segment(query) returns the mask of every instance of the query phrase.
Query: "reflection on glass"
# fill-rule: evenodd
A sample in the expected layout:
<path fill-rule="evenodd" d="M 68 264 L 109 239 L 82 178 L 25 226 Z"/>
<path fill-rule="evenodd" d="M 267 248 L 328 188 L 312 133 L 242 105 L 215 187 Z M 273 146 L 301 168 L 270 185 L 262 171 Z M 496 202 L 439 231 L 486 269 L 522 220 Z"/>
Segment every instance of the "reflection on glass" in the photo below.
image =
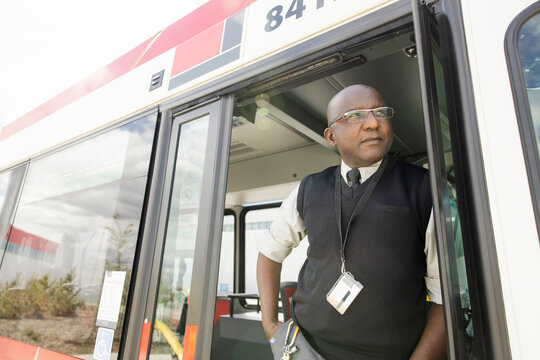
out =
<path fill-rule="evenodd" d="M 540 44 L 538 41 L 540 38 L 540 13 L 539 13 L 529 19 L 522 27 L 519 33 L 518 44 L 521 61 L 527 88 L 540 88 Z"/>
<path fill-rule="evenodd" d="M 269 229 L 272 222 L 279 212 L 279 207 L 266 209 L 252 210 L 246 213 L 245 220 L 246 225 L 245 244 L 245 292 L 250 293 L 258 293 L 256 279 L 256 263 L 258 255 L 258 251 L 256 247 L 259 240 L 263 233 Z M 304 239 L 297 248 L 292 251 L 290 255 L 286 258 L 282 264 L 281 279 L 282 282 L 289 281 L 297 281 L 300 270 L 306 258 L 306 254 L 308 243 L 307 239 Z"/>
<path fill-rule="evenodd" d="M 94 348 L 102 288 L 106 271 L 119 271 L 125 280 L 124 287 L 119 289 L 119 309 L 115 319 L 107 326 L 115 327 L 112 359 L 116 358 L 123 322 L 128 288 L 142 208 L 155 125 L 155 114 L 138 120 L 30 163 L 27 176 L 0 270 L 0 335 L 63 353 L 91 358 Z"/>
<path fill-rule="evenodd" d="M 526 81 L 527 92 L 537 143 L 537 148 L 540 154 L 540 13 L 529 19 L 522 27 L 519 33 L 518 47 L 521 60 L 523 73 Z"/>
<path fill-rule="evenodd" d="M 186 328 L 188 301 L 191 282 L 200 200 L 202 192 L 202 181 L 209 119 L 208 115 L 181 125 L 175 164 L 175 170 L 168 218 L 164 253 L 159 285 L 158 302 L 156 307 L 155 322 L 153 334 L 150 359 L 161 359 L 160 354 L 168 354 L 181 358 L 183 342 Z"/>
<path fill-rule="evenodd" d="M 218 280 L 218 286 L 217 293 L 219 297 L 234 292 L 234 246 L 235 224 L 235 219 L 234 215 L 225 215 L 224 217 L 222 235 L 220 254 L 220 260 Z"/>
<path fill-rule="evenodd" d="M 469 287 L 467 279 L 466 265 L 463 248 L 463 243 L 460 220 L 458 212 L 458 199 L 456 193 L 456 183 L 454 171 L 454 163 L 447 111 L 446 96 L 444 90 L 444 79 L 442 66 L 436 54 L 433 54 L 437 92 L 439 103 L 439 113 L 442 143 L 444 155 L 443 161 L 445 170 L 445 178 L 446 182 L 442 189 L 440 196 L 443 206 L 443 215 L 446 221 L 445 227 L 446 239 L 452 243 L 447 244 L 446 250 L 450 262 L 449 277 L 454 289 L 459 289 L 459 294 L 451 294 L 451 299 L 458 299 L 459 304 L 455 304 L 456 309 L 461 310 L 460 319 L 462 321 L 457 324 L 459 335 L 466 345 L 466 359 L 476 359 L 473 348 L 474 338 L 473 319 L 469 293 Z"/>
<path fill-rule="evenodd" d="M 11 227 L 10 223 L 15 207 L 25 170 L 25 166 L 20 166 L 0 174 L 0 265 L 1 265 L 3 256 L 8 243 L 7 241 Z"/>

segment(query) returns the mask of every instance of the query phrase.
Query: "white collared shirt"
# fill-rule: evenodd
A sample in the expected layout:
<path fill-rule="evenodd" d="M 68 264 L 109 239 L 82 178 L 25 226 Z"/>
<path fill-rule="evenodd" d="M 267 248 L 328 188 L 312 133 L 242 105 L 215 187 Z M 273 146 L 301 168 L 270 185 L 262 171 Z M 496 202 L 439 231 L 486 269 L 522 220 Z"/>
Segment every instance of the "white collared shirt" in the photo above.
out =
<path fill-rule="evenodd" d="M 279 211 L 270 228 L 259 240 L 257 248 L 263 255 L 276 262 L 281 263 L 300 242 L 307 234 L 303 221 L 297 210 L 297 200 L 299 184 L 283 202 Z M 424 278 L 428 294 L 430 300 L 438 304 L 442 304 L 442 300 L 437 253 L 433 214 L 432 210 L 426 231 L 424 252 L 426 256 L 427 272 Z M 359 168 L 362 183 L 375 173 L 381 164 L 382 160 L 370 166 Z M 346 174 L 351 168 L 341 161 L 341 175 L 347 183 Z"/>

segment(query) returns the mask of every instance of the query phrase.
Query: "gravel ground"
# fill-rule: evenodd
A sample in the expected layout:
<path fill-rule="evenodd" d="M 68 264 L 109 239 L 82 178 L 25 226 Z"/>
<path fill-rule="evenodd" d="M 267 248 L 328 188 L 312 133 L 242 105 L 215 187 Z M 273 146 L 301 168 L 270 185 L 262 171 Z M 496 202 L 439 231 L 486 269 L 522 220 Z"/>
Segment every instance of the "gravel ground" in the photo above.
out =
<path fill-rule="evenodd" d="M 95 325 L 96 310 L 79 310 L 76 317 L 52 317 L 44 319 L 0 319 L 0 336 L 16 340 L 65 354 L 74 356 L 84 360 L 92 360 L 97 330 Z M 153 343 L 152 350 L 152 360 L 170 360 L 172 357 L 172 350 L 168 343 Z M 111 357 L 111 360 L 117 359 L 119 331 L 116 331 Z"/>
<path fill-rule="evenodd" d="M 72 317 L 52 317 L 44 319 L 0 319 L 0 336 L 5 337 L 45 348 L 66 354 L 92 354 L 97 331 L 94 323 L 95 319 L 95 313 L 81 311 L 78 316 Z"/>

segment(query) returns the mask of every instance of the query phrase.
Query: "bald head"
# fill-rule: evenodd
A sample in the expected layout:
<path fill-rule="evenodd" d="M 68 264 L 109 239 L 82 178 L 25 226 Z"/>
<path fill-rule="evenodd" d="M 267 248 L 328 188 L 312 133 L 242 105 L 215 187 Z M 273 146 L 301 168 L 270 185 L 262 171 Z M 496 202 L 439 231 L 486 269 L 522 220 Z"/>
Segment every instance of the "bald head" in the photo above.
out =
<path fill-rule="evenodd" d="M 326 128 L 324 134 L 325 138 L 331 146 L 336 146 L 345 164 L 352 168 L 356 168 L 371 165 L 382 159 L 388 151 L 392 143 L 392 123 L 391 118 L 377 118 L 373 112 L 369 112 L 367 117 L 360 121 L 349 122 L 348 120 L 336 123 L 330 127 Z M 329 103 L 327 111 L 328 123 L 333 122 L 348 112 L 361 109 L 373 109 L 388 106 L 378 91 L 372 87 L 364 85 L 353 85 L 344 89 L 335 95 Z"/>
<path fill-rule="evenodd" d="M 370 86 L 360 84 L 356 84 L 347 87 L 336 94 L 330 101 L 327 108 L 327 119 L 329 123 L 342 116 L 345 112 L 356 109 L 381 107 L 382 106 L 386 106 L 384 99 L 380 93 L 374 88 Z"/>

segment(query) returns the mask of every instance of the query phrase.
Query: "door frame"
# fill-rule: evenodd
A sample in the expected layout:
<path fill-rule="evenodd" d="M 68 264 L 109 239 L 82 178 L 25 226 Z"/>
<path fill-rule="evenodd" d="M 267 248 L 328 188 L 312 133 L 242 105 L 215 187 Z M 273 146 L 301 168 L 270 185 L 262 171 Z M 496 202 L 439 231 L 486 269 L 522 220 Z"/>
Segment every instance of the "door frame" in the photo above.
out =
<path fill-rule="evenodd" d="M 190 354 L 196 358 L 209 358 L 211 349 L 206 340 L 211 338 L 213 330 L 213 319 L 219 267 L 218 261 L 221 243 L 221 232 L 224 211 L 233 104 L 235 99 L 230 94 L 179 112 L 174 106 L 162 112 L 162 126 L 157 137 L 159 145 L 157 151 L 154 171 L 156 175 L 150 197 L 147 224 L 149 230 L 145 234 L 146 251 L 144 260 L 139 263 L 142 269 L 150 269 L 143 271 L 148 290 L 139 292 L 144 298 L 143 311 L 130 311 L 136 325 L 130 327 L 132 334 L 131 346 L 126 346 L 125 358 L 138 358 L 137 351 L 140 347 L 150 348 L 154 322 L 165 243 L 169 209 L 171 200 L 177 151 L 182 125 L 199 118 L 208 115 L 209 121 L 203 173 L 202 190 L 199 208 L 191 283 L 189 308 L 187 324 L 194 331 L 188 336 L 196 336 L 195 347 Z M 150 333 L 143 337 L 138 345 L 139 335 L 145 326 L 149 327 Z M 185 356 L 185 360 L 193 357 Z M 147 351 L 146 358 L 151 353 Z M 138 316 L 134 313 L 144 314 Z"/>

